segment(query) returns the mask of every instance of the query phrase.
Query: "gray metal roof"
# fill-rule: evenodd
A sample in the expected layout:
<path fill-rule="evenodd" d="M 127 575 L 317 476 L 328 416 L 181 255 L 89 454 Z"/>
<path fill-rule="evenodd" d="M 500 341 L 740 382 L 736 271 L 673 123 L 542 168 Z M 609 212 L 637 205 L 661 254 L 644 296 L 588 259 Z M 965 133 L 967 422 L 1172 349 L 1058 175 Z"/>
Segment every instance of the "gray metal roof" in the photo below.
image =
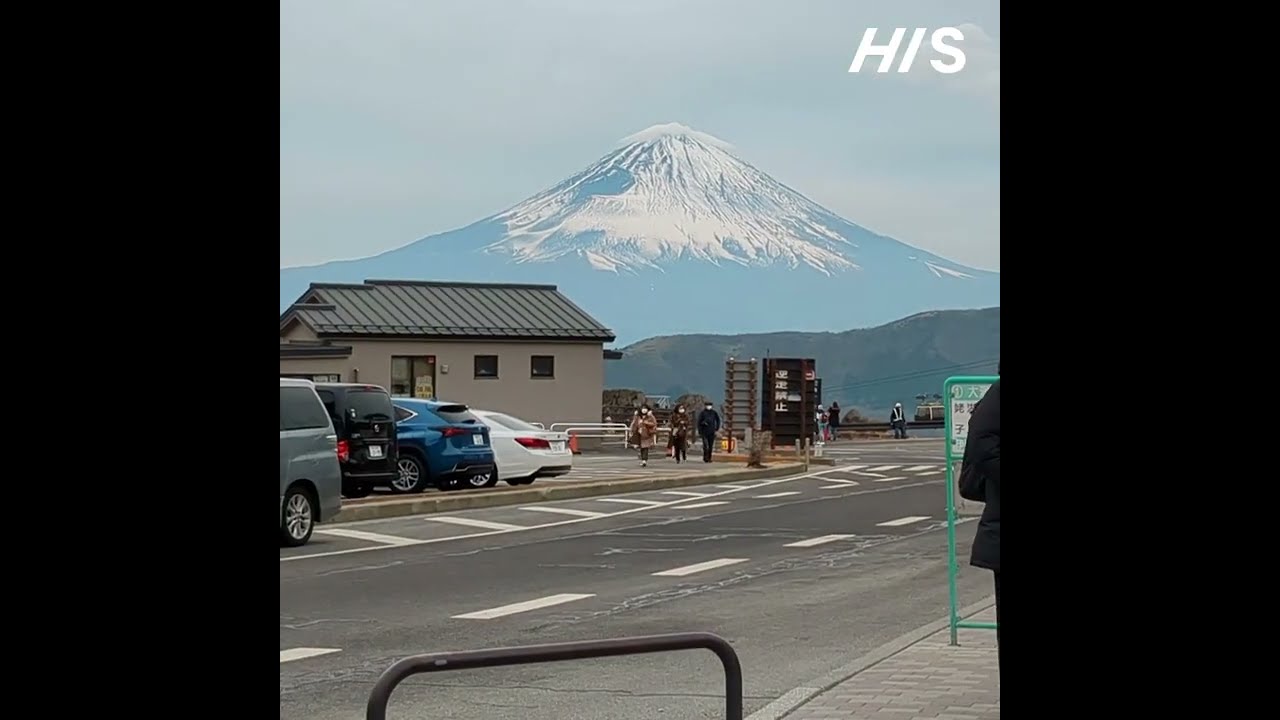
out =
<path fill-rule="evenodd" d="M 379 280 L 368 280 L 361 284 L 314 283 L 281 317 L 281 327 L 297 318 L 319 336 L 421 336 L 462 339 L 524 339 L 613 341 L 616 335 L 560 293 L 554 285 L 532 285 Z"/>

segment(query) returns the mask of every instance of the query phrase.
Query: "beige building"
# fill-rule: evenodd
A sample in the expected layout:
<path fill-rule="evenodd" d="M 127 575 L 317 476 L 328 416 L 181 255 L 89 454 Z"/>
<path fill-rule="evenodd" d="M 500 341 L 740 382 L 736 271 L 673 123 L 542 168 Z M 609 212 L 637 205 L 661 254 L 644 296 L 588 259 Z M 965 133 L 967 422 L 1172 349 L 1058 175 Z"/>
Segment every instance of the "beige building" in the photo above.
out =
<path fill-rule="evenodd" d="M 505 413 L 549 425 L 554 422 L 600 422 L 605 360 L 622 356 L 602 346 L 615 340 L 614 334 L 550 285 L 527 285 L 371 280 L 361 284 L 314 283 L 281 317 L 280 375 L 326 382 L 359 382 L 385 386 L 393 396 L 432 397 Z"/>

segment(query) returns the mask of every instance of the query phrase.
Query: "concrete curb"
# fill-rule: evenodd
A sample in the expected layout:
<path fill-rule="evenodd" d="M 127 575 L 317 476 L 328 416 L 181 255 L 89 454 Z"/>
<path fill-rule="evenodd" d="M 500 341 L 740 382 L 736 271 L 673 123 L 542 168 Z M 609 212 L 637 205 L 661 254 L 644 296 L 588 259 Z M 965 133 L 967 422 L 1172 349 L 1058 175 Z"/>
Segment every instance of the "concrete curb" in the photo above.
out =
<path fill-rule="evenodd" d="M 934 634 L 949 627 L 950 618 L 943 618 L 909 632 L 873 650 L 850 663 L 838 668 L 786 693 L 774 701 L 749 716 L 746 720 L 778 720 L 787 716 L 815 697 L 863 671 L 901 652 Z M 967 618 L 993 606 L 995 601 L 994 595 L 960 610 L 960 618 Z"/>
<path fill-rule="evenodd" d="M 479 491 L 458 491 L 361 504 L 347 504 L 331 522 L 341 523 L 532 503 L 676 488 L 707 484 L 719 484 L 756 479 L 769 479 L 804 473 L 803 464 L 785 463 L 758 469 L 745 469 L 709 474 L 705 473 L 619 480 L 594 481 Z"/>

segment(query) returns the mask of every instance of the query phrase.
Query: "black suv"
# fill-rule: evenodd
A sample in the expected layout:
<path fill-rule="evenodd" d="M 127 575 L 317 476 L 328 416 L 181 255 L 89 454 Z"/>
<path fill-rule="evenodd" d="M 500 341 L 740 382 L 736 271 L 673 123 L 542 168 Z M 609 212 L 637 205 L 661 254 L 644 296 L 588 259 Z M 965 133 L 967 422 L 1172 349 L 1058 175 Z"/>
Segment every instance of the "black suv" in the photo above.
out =
<path fill-rule="evenodd" d="M 398 476 L 397 459 L 398 451 L 394 409 L 387 389 L 373 385 L 349 383 L 315 383 L 315 389 L 331 418 L 338 438 L 337 448 L 342 474 L 342 496 L 349 498 L 360 498 L 369 495 L 374 487 L 387 486 Z"/>

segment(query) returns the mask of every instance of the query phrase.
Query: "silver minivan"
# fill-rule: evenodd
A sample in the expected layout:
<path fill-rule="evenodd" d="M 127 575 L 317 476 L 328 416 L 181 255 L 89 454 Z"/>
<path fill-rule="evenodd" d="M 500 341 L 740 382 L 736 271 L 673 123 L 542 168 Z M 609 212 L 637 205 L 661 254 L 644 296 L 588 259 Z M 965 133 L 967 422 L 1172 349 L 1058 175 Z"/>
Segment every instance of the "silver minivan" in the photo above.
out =
<path fill-rule="evenodd" d="M 304 545 L 309 541 L 316 523 L 331 520 L 341 509 L 341 472 L 337 451 L 337 437 L 330 418 L 311 381 L 281 377 L 280 382 L 280 527 L 281 544 L 293 547 Z"/>

